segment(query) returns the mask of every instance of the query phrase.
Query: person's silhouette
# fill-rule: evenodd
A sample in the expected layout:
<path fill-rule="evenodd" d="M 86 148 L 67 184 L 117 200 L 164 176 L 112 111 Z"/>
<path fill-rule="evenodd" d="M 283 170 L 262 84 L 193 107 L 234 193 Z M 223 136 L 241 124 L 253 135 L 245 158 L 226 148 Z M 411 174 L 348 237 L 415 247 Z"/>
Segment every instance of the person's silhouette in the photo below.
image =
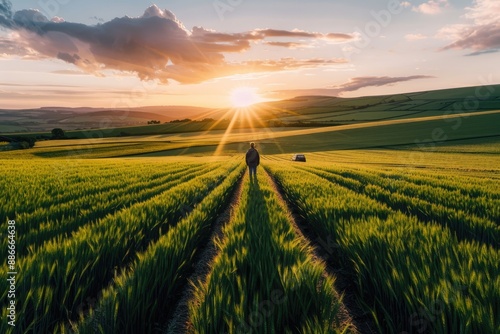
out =
<path fill-rule="evenodd" d="M 247 151 L 246 156 L 246 163 L 249 169 L 249 174 L 251 179 L 252 179 L 252 175 L 256 180 L 256 175 L 257 167 L 260 163 L 260 157 L 259 153 L 255 148 L 255 143 L 253 142 L 251 143 L 250 144 L 250 149 Z"/>

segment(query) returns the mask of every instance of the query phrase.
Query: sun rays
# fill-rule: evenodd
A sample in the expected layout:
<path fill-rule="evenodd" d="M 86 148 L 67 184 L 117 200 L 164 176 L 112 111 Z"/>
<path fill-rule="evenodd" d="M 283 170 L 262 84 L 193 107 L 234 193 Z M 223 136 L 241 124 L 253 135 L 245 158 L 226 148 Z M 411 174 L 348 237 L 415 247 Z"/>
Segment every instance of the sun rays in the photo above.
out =
<path fill-rule="evenodd" d="M 256 142 L 258 146 L 262 151 L 261 153 L 266 154 L 266 150 L 271 150 L 275 153 L 286 153 L 277 139 L 281 135 L 276 133 L 277 125 L 283 123 L 279 120 L 284 116 L 295 116 L 297 113 L 286 108 L 286 105 L 269 103 L 258 103 L 266 100 L 258 93 L 258 88 L 246 86 L 242 86 L 234 89 L 228 93 L 227 97 L 231 102 L 234 108 L 222 109 L 213 109 L 197 117 L 197 120 L 208 119 L 213 119 L 208 127 L 201 130 L 201 136 L 207 135 L 217 130 L 224 131 L 221 135 L 220 131 L 216 136 L 217 142 L 207 144 L 216 146 L 213 155 L 215 157 L 230 153 L 244 153 L 247 147 L 249 142 Z"/>
<path fill-rule="evenodd" d="M 231 91 L 229 96 L 231 104 L 235 108 L 246 108 L 252 105 L 263 101 L 264 100 L 260 95 L 255 87 L 242 86 L 236 88 Z"/>

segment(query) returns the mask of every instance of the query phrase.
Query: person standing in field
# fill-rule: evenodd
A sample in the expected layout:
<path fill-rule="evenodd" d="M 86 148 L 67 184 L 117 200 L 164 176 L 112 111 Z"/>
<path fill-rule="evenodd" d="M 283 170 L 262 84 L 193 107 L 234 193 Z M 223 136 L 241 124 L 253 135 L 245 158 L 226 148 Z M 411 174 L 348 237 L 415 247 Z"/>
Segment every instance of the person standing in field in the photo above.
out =
<path fill-rule="evenodd" d="M 246 156 L 246 163 L 249 168 L 249 174 L 252 179 L 252 174 L 256 179 L 256 175 L 257 167 L 260 163 L 260 157 L 259 153 L 255 148 L 255 143 L 253 142 L 251 143 L 250 144 L 250 149 L 247 151 Z"/>

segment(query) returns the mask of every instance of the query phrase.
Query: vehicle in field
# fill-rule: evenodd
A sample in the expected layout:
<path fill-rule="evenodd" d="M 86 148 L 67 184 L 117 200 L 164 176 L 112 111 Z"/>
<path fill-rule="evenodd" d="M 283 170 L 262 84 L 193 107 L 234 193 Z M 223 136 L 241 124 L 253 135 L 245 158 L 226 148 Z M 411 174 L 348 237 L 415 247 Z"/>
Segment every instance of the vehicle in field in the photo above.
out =
<path fill-rule="evenodd" d="M 302 162 L 306 162 L 306 158 L 304 154 L 295 154 L 293 155 L 291 160 L 293 161 Z"/>

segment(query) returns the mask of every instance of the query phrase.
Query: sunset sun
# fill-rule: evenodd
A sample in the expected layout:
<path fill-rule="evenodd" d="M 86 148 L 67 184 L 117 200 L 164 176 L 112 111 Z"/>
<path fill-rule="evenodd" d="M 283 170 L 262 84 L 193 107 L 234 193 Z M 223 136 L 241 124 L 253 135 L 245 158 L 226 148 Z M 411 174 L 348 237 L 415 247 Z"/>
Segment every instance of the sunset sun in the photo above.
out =
<path fill-rule="evenodd" d="M 262 97 L 258 93 L 256 88 L 252 87 L 248 87 L 240 87 L 236 88 L 230 92 L 230 100 L 233 107 L 238 108 L 244 108 L 256 103 L 263 101 Z"/>

